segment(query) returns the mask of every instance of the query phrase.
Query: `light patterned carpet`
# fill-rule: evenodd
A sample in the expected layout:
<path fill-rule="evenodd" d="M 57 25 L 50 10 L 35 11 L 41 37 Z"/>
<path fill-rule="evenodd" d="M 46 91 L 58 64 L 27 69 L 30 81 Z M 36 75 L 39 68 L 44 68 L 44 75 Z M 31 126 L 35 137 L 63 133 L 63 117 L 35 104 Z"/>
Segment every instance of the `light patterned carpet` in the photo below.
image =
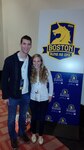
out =
<path fill-rule="evenodd" d="M 19 150 L 69 150 L 67 147 L 56 138 L 54 136 L 48 135 L 44 135 L 44 144 L 40 146 L 37 141 L 35 144 L 31 144 L 33 143 L 31 142 L 28 144 L 22 142 L 24 141 L 21 141 L 18 137 L 19 146 Z M 11 147 L 8 133 L 7 124 L 7 117 L 8 113 L 7 112 L 7 108 L 3 102 L 2 98 L 1 97 L 1 90 L 0 92 L 0 150 L 11 150 Z M 28 133 L 29 137 L 31 137 L 31 133 L 29 131 Z"/>

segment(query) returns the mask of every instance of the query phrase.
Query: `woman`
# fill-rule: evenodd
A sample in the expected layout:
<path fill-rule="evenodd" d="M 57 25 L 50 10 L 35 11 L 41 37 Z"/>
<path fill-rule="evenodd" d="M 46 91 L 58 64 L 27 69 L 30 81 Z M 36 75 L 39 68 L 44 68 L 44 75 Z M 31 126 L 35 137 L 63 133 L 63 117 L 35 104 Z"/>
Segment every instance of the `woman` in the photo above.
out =
<path fill-rule="evenodd" d="M 37 140 L 36 132 L 37 120 L 39 124 L 39 128 L 38 132 L 39 136 L 38 140 L 39 144 L 43 144 L 43 135 L 42 137 L 43 133 L 45 120 L 46 111 L 47 113 L 48 102 L 50 102 L 52 98 L 53 92 L 53 83 L 51 74 L 49 70 L 44 66 L 42 56 L 39 54 L 35 54 L 32 58 L 33 66 L 32 64 L 31 77 L 31 93 L 30 98 L 31 96 L 30 105 L 31 113 L 32 117 L 31 122 L 31 127 L 32 135 L 31 139 L 34 144 Z M 47 86 L 48 85 L 49 82 L 49 91 Z"/>

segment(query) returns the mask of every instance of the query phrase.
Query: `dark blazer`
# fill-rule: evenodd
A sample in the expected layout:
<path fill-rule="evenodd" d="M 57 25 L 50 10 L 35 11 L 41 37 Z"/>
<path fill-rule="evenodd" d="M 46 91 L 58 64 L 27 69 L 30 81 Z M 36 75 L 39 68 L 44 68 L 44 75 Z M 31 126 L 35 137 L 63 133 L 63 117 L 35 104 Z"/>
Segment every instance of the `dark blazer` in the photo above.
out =
<path fill-rule="evenodd" d="M 4 63 L 2 75 L 2 98 L 4 99 L 8 99 L 10 97 L 17 99 L 21 97 L 20 83 L 21 75 L 21 70 L 19 60 L 17 54 L 19 52 L 16 52 L 16 53 L 6 58 Z M 32 60 L 30 55 L 28 55 L 29 59 L 28 66 L 28 76 L 29 84 L 28 91 L 30 92 L 31 89 L 30 80 L 31 66 Z"/>

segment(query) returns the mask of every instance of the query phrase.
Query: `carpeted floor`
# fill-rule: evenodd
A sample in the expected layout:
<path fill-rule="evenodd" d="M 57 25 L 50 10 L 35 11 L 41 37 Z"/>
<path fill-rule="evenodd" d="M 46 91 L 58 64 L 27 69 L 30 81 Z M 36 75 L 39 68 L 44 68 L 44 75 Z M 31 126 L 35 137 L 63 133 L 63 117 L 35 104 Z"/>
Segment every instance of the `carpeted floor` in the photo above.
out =
<path fill-rule="evenodd" d="M 69 150 L 67 147 L 56 138 L 54 136 L 48 135 L 44 135 L 44 144 L 40 146 L 37 141 L 35 144 L 32 144 L 31 142 L 28 144 L 22 142 L 24 141 L 21 141 L 18 137 L 19 146 L 19 150 Z M 1 98 L 1 90 L 0 92 L 0 150 L 11 150 L 11 147 L 8 133 L 7 124 L 7 113 L 8 115 L 7 111 L 7 108 L 4 103 L 2 99 Z M 29 130 L 28 134 L 30 138 L 31 136 L 31 132 Z"/>

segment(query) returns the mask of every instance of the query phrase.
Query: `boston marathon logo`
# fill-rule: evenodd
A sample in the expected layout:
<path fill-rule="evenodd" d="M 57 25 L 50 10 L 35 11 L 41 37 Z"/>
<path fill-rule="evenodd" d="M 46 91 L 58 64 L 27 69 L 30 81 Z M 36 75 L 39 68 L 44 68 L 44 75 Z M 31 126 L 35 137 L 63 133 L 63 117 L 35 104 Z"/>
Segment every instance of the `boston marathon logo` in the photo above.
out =
<path fill-rule="evenodd" d="M 46 115 L 45 119 L 46 121 L 50 121 L 51 123 L 52 119 L 51 115 Z"/>
<path fill-rule="evenodd" d="M 66 23 L 56 23 L 51 25 L 50 36 L 49 44 L 47 46 L 43 47 L 43 53 L 47 53 L 50 56 L 61 60 L 61 59 L 65 58 L 72 57 L 74 54 L 79 55 L 79 51 L 80 49 L 75 47 L 75 45 L 73 43 L 74 32 L 75 26 L 74 24 Z"/>
<path fill-rule="evenodd" d="M 66 119 L 67 118 L 61 117 L 58 122 L 60 124 L 67 124 Z"/>
<path fill-rule="evenodd" d="M 74 105 L 73 104 L 69 104 L 67 108 L 66 109 L 66 114 L 75 115 L 76 115 L 76 110 Z"/>
<path fill-rule="evenodd" d="M 52 112 L 56 112 L 61 113 L 61 108 L 59 103 L 58 102 L 54 102 L 56 103 L 53 103 L 52 110 Z"/>
<path fill-rule="evenodd" d="M 62 89 L 61 93 L 60 94 L 60 98 L 69 100 L 70 98 L 69 92 L 68 89 Z"/>
<path fill-rule="evenodd" d="M 72 75 L 71 76 L 68 82 L 69 82 L 69 85 L 74 85 L 78 86 L 79 84 L 79 82 L 77 78 L 77 75 L 74 74 Z"/>
<path fill-rule="evenodd" d="M 54 78 L 54 85 L 55 83 L 58 84 L 63 84 L 63 80 L 62 75 L 61 73 L 57 73 Z"/>

